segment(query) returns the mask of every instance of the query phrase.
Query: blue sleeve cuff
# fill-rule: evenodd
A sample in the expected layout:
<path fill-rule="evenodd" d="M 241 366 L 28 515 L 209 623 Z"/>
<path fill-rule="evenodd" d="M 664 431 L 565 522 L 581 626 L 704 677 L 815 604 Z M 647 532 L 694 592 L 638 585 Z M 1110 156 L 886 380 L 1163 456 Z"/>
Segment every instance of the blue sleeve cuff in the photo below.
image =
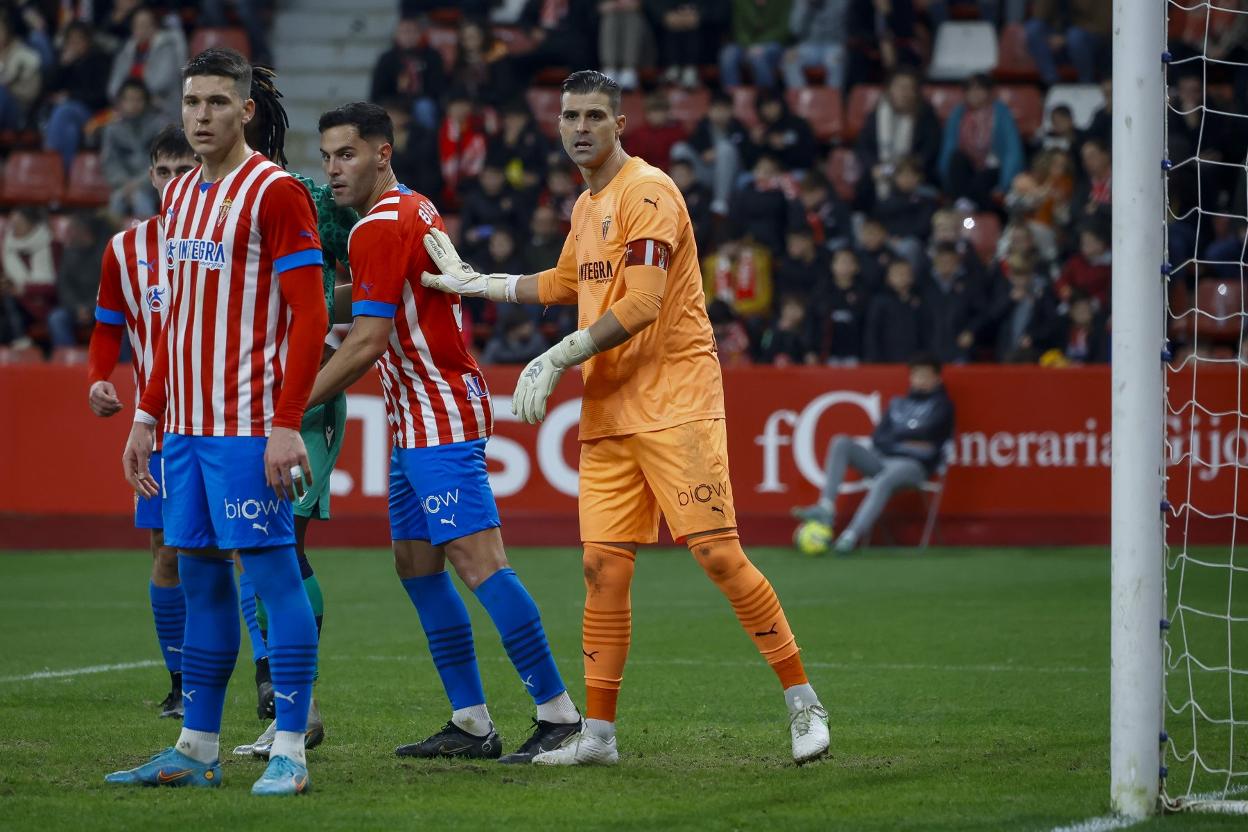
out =
<path fill-rule="evenodd" d="M 279 274 L 295 268 L 314 265 L 319 266 L 323 265 L 323 257 L 321 249 L 307 249 L 277 258 L 274 262 L 274 270 Z"/>
<path fill-rule="evenodd" d="M 125 325 L 125 318 L 122 312 L 117 311 L 105 308 L 97 305 L 95 311 L 95 320 L 101 323 L 115 325 Z"/>
<path fill-rule="evenodd" d="M 365 300 L 363 301 L 357 301 L 352 304 L 352 316 L 363 316 L 387 318 L 394 318 L 398 305 L 379 301 Z"/>

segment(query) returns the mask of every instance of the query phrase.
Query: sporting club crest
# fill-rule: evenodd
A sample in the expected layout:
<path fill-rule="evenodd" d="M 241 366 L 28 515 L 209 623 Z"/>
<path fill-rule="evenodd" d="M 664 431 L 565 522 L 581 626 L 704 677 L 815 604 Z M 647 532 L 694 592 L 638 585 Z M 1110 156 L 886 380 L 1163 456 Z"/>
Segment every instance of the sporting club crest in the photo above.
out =
<path fill-rule="evenodd" d="M 233 199 L 228 197 L 223 200 L 220 206 L 216 223 L 218 228 L 224 224 L 227 218 L 233 203 Z"/>

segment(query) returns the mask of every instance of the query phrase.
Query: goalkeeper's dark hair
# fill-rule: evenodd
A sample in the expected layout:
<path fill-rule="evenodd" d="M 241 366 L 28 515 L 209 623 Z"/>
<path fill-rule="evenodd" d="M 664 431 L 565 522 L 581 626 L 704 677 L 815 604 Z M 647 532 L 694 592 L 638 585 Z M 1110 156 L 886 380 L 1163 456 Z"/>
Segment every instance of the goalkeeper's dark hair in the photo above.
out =
<path fill-rule="evenodd" d="M 160 130 L 151 142 L 149 149 L 151 163 L 154 165 L 159 157 L 179 158 L 194 158 L 195 154 L 187 139 L 183 129 L 176 125 L 170 124 Z"/>
<path fill-rule="evenodd" d="M 352 102 L 322 113 L 318 123 L 318 129 L 321 134 L 334 127 L 345 126 L 354 126 L 362 139 L 380 139 L 390 144 L 394 143 L 393 124 L 387 111 L 379 105 L 367 102 Z"/>
<path fill-rule="evenodd" d="M 231 79 L 240 98 L 245 101 L 249 96 L 252 83 L 252 66 L 246 58 L 235 50 L 224 47 L 211 47 L 191 58 L 183 70 L 183 80 L 199 76 L 217 76 Z"/>
<path fill-rule="evenodd" d="M 246 125 L 245 134 L 248 145 L 259 151 L 276 164 L 286 168 L 287 160 L 284 151 L 284 142 L 289 123 L 288 116 L 281 102 L 282 94 L 276 87 L 276 72 L 270 67 L 258 65 L 252 68 L 250 96 L 255 103 L 255 112 L 251 121 Z"/>
<path fill-rule="evenodd" d="M 581 94 L 602 93 L 607 94 L 613 114 L 617 116 L 620 112 L 621 89 L 618 83 L 610 77 L 596 70 L 583 70 L 572 73 L 564 80 L 561 86 L 561 93 Z"/>

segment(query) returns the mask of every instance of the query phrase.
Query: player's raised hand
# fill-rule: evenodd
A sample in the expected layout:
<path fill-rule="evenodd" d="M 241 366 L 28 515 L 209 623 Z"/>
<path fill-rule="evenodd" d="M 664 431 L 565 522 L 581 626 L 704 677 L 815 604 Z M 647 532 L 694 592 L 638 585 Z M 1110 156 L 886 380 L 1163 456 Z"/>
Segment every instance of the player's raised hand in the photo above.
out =
<path fill-rule="evenodd" d="M 311 468 L 305 445 L 301 435 L 298 431 L 287 428 L 273 427 L 267 443 L 264 457 L 266 482 L 281 498 L 295 501 L 302 498 L 313 481 Z"/>
<path fill-rule="evenodd" d="M 154 426 L 137 420 L 133 425 L 123 452 L 123 470 L 126 480 L 140 496 L 147 498 L 156 497 L 160 490 L 150 472 L 149 462 L 154 446 Z"/>
<path fill-rule="evenodd" d="M 98 381 L 91 385 L 89 392 L 89 406 L 94 414 L 101 417 L 108 417 L 114 415 L 122 409 L 123 405 L 116 393 L 114 386 L 109 381 Z"/>
<path fill-rule="evenodd" d="M 497 274 L 480 274 L 461 259 L 448 235 L 439 229 L 429 228 L 423 239 L 424 247 L 439 270 L 441 274 L 422 273 L 421 281 L 424 286 L 448 293 L 469 297 L 485 298 L 497 302 L 515 302 L 514 287 L 516 276 Z"/>

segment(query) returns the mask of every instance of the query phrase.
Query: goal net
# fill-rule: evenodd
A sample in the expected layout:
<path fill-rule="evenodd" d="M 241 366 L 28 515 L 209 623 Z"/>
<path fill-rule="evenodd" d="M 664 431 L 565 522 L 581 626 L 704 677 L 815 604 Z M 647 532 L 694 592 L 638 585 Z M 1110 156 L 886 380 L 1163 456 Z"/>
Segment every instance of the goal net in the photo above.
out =
<path fill-rule="evenodd" d="M 1165 680 L 1161 741 L 1161 803 L 1164 808 L 1248 813 L 1248 554 L 1238 549 L 1248 529 L 1248 391 L 1243 390 L 1248 363 L 1244 276 L 1248 255 L 1248 211 L 1244 184 L 1248 143 L 1248 3 L 1243 0 L 1166 0 L 1165 110 L 1163 162 L 1166 249 L 1161 270 L 1166 279 L 1165 422 L 1165 614 L 1161 623 Z"/>

